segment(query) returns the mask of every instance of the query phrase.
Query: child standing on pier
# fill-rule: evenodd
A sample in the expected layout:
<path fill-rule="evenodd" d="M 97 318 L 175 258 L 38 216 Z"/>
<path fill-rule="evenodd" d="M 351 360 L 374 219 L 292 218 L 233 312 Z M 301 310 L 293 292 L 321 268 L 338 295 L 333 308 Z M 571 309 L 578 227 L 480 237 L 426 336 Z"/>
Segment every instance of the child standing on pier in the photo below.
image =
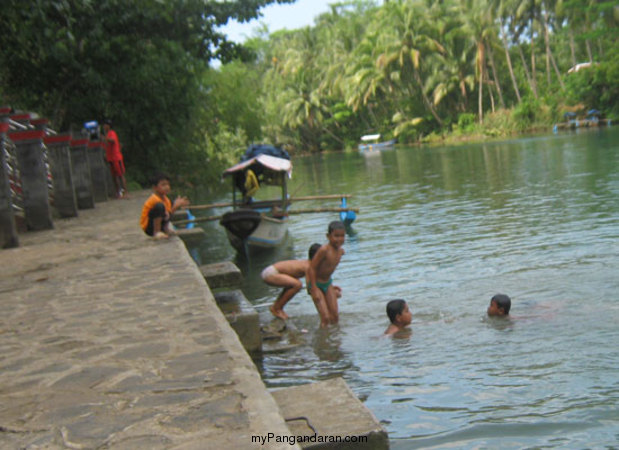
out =
<path fill-rule="evenodd" d="M 117 134 L 112 128 L 112 121 L 109 119 L 105 119 L 103 123 L 104 137 L 106 152 L 106 159 L 110 167 L 112 177 L 115 185 L 116 193 L 116 198 L 127 198 L 128 194 L 125 177 L 125 169 L 123 156 L 121 150 L 121 146 Z"/>
<path fill-rule="evenodd" d="M 153 194 L 148 198 L 144 204 L 141 215 L 140 222 L 141 227 L 147 235 L 152 236 L 155 240 L 166 239 L 173 233 L 170 223 L 171 214 L 181 207 L 185 207 L 189 205 L 189 200 L 185 197 L 177 197 L 172 204 L 168 196 L 171 189 L 169 177 L 165 174 L 157 174 L 152 179 Z"/>
<path fill-rule="evenodd" d="M 339 322 L 339 317 L 336 288 L 332 284 L 332 275 L 340 261 L 344 253 L 343 245 L 345 241 L 345 226 L 343 222 L 339 221 L 334 221 L 329 224 L 327 236 L 328 243 L 321 246 L 312 259 L 307 274 L 307 286 L 321 320 L 321 327 L 325 327 L 330 324 L 335 324 Z"/>

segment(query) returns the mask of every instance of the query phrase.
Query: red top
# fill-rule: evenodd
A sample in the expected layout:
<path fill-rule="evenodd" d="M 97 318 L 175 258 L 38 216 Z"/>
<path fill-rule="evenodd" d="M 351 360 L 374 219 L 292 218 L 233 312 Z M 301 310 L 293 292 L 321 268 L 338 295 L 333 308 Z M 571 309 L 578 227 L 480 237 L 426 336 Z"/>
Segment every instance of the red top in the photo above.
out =
<path fill-rule="evenodd" d="M 115 131 L 110 129 L 106 135 L 106 159 L 109 161 L 118 161 L 123 159 L 121 151 L 121 147 L 119 142 L 118 137 Z"/>

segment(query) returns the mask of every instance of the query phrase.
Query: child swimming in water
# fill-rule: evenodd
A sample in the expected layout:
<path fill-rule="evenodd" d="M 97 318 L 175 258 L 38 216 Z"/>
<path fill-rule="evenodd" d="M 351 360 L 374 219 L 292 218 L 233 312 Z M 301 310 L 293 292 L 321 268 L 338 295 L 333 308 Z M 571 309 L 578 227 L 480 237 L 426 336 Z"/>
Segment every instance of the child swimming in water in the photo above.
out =
<path fill-rule="evenodd" d="M 504 294 L 495 294 L 491 299 L 490 304 L 487 310 L 488 316 L 508 316 L 511 306 L 511 301 L 510 297 Z"/>
<path fill-rule="evenodd" d="M 330 324 L 334 324 L 338 323 L 339 319 L 336 288 L 332 285 L 332 275 L 340 261 L 344 253 L 343 245 L 345 241 L 345 227 L 343 222 L 339 221 L 334 221 L 329 224 L 327 233 L 328 243 L 321 246 L 311 261 L 307 275 L 307 286 L 321 320 L 321 327 L 325 327 Z"/>
<path fill-rule="evenodd" d="M 386 312 L 391 323 L 384 333 L 386 335 L 393 335 L 398 332 L 401 331 L 410 325 L 412 318 L 412 314 L 406 301 L 402 299 L 395 299 L 388 302 L 386 308 Z"/>

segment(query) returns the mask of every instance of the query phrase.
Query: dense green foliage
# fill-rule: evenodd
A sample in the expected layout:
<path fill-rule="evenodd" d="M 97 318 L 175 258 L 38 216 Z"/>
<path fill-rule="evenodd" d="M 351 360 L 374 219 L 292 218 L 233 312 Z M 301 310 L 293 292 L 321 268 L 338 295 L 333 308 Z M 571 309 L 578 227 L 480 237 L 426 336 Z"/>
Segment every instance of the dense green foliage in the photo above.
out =
<path fill-rule="evenodd" d="M 619 117 L 619 6 L 612 0 L 391 0 L 387 1 L 355 0 L 336 3 L 310 27 L 268 34 L 267 29 L 241 47 L 230 43 L 216 30 L 230 18 L 250 19 L 266 4 L 294 0 L 242 0 L 231 2 L 212 0 L 39 0 L 26 9 L 19 0 L 7 0 L 0 12 L 2 54 L 0 58 L 0 94 L 4 104 L 38 112 L 52 119 L 55 129 L 79 129 L 85 120 L 111 115 L 120 135 L 131 178 L 143 182 L 153 169 L 164 169 L 190 183 L 216 178 L 223 166 L 232 163 L 247 144 L 260 141 L 287 145 L 294 152 L 353 147 L 362 134 L 380 133 L 386 138 L 396 137 L 402 142 L 432 141 L 460 135 L 498 136 L 538 127 L 549 128 L 567 110 L 582 111 L 595 107 L 608 117 Z M 568 74 L 570 67 L 589 61 L 592 67 Z M 215 56 L 224 63 L 217 70 L 208 65 Z"/>
<path fill-rule="evenodd" d="M 85 121 L 111 116 L 121 140 L 130 177 L 144 183 L 153 170 L 166 170 L 173 174 L 183 174 L 188 181 L 198 180 L 206 174 L 218 172 L 205 148 L 206 136 L 214 133 L 212 116 L 204 108 L 212 101 L 204 84 L 208 79 L 209 61 L 216 57 L 223 61 L 248 57 L 245 49 L 227 41 L 217 28 L 233 18 L 243 21 L 256 17 L 260 7 L 270 3 L 286 3 L 294 0 L 243 0 L 232 2 L 209 0 L 41 0 L 26 3 L 21 0 L 5 0 L 0 9 L 0 93 L 3 104 L 19 109 L 33 111 L 50 118 L 55 129 L 79 131 Z"/>
<path fill-rule="evenodd" d="M 282 32 L 252 41 L 259 58 L 246 66 L 248 72 L 258 71 L 263 74 L 263 106 L 267 114 L 263 128 L 266 139 L 290 144 L 299 149 L 312 151 L 353 145 L 363 133 L 381 133 L 385 138 L 396 137 L 402 142 L 431 141 L 450 135 L 469 134 L 495 136 L 541 127 L 548 129 L 567 110 L 599 109 L 609 117 L 618 115 L 617 74 L 619 67 L 619 7 L 612 1 L 571 0 L 447 0 L 439 2 L 424 0 L 407 0 L 378 2 L 358 0 L 334 4 L 331 12 L 321 15 L 313 27 L 289 32 Z M 592 67 L 568 74 L 572 65 L 593 61 Z"/>

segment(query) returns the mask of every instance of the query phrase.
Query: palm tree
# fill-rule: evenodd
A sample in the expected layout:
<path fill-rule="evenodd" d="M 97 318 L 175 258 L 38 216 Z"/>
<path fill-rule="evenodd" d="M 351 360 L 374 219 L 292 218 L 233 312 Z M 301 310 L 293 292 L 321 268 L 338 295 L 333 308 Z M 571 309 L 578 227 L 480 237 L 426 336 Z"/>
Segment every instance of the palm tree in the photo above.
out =
<path fill-rule="evenodd" d="M 475 81 L 474 54 L 476 50 L 475 42 L 467 32 L 465 27 L 460 19 L 459 8 L 447 7 L 438 12 L 430 15 L 430 20 L 434 23 L 440 23 L 438 39 L 444 44 L 445 53 L 433 53 L 431 65 L 432 71 L 428 78 L 428 85 L 432 87 L 433 104 L 438 107 L 445 100 L 449 106 L 442 108 L 452 112 L 463 113 L 468 110 L 468 95 L 474 89 Z"/>
<path fill-rule="evenodd" d="M 538 98 L 536 60 L 536 52 L 535 48 L 536 36 L 536 29 L 538 28 L 539 20 L 539 15 L 541 0 L 521 0 L 516 10 L 516 18 L 519 29 L 517 33 L 519 35 L 523 30 L 528 29 L 529 33 L 529 41 L 531 48 L 531 72 L 529 80 L 531 90 L 533 93 L 535 98 Z M 523 57 L 523 64 L 526 64 Z"/>
<path fill-rule="evenodd" d="M 380 25 L 382 32 L 380 42 L 381 54 L 375 63 L 386 73 L 388 78 L 396 82 L 404 92 L 412 96 L 415 90 L 420 94 L 425 107 L 431 114 L 441 127 L 443 122 L 429 98 L 424 84 L 422 62 L 429 59 L 429 55 L 436 52 L 445 54 L 445 49 L 437 40 L 433 38 L 428 23 L 424 21 L 424 11 L 419 4 L 403 3 L 390 3 L 383 6 Z"/>
<path fill-rule="evenodd" d="M 367 31 L 362 39 L 353 49 L 345 67 L 343 79 L 338 84 L 342 90 L 346 99 L 346 103 L 356 111 L 363 107 L 380 92 L 385 92 L 389 90 L 387 81 L 384 72 L 378 69 L 375 62 L 378 56 L 378 40 L 380 36 L 378 32 L 374 31 Z"/>
<path fill-rule="evenodd" d="M 492 38 L 495 27 L 492 10 L 486 1 L 482 0 L 461 0 L 460 5 L 467 30 L 475 41 L 476 45 L 475 67 L 478 84 L 478 118 L 480 123 L 483 123 L 483 84 L 487 77 L 486 59 L 487 47 L 487 41 Z"/>
<path fill-rule="evenodd" d="M 566 90 L 563 82 L 562 77 L 555 60 L 550 45 L 550 36 L 549 25 L 551 20 L 550 9 L 555 10 L 559 2 L 553 2 L 553 0 L 543 0 L 542 4 L 543 22 L 544 39 L 546 51 L 546 62 L 547 82 L 549 87 L 551 83 L 551 62 L 556 75 L 562 91 Z"/>
<path fill-rule="evenodd" d="M 510 15 L 514 8 L 514 0 L 498 0 L 498 4 L 495 3 L 498 9 L 499 30 L 503 46 L 512 84 L 519 104 L 522 102 L 520 92 L 514 71 L 509 49 L 508 34 L 508 28 L 507 21 L 513 23 L 514 18 Z"/>
<path fill-rule="evenodd" d="M 271 139 L 279 141 L 285 136 L 298 135 L 304 146 L 314 150 L 318 149 L 320 133 L 316 132 L 322 119 L 322 110 L 321 97 L 317 91 L 318 81 L 314 68 L 316 51 L 316 36 L 312 29 L 307 27 L 296 31 L 281 33 L 272 38 L 272 44 L 271 66 L 265 73 L 263 78 L 265 86 L 264 110 L 270 115 L 269 123 L 279 124 L 269 131 Z"/>

